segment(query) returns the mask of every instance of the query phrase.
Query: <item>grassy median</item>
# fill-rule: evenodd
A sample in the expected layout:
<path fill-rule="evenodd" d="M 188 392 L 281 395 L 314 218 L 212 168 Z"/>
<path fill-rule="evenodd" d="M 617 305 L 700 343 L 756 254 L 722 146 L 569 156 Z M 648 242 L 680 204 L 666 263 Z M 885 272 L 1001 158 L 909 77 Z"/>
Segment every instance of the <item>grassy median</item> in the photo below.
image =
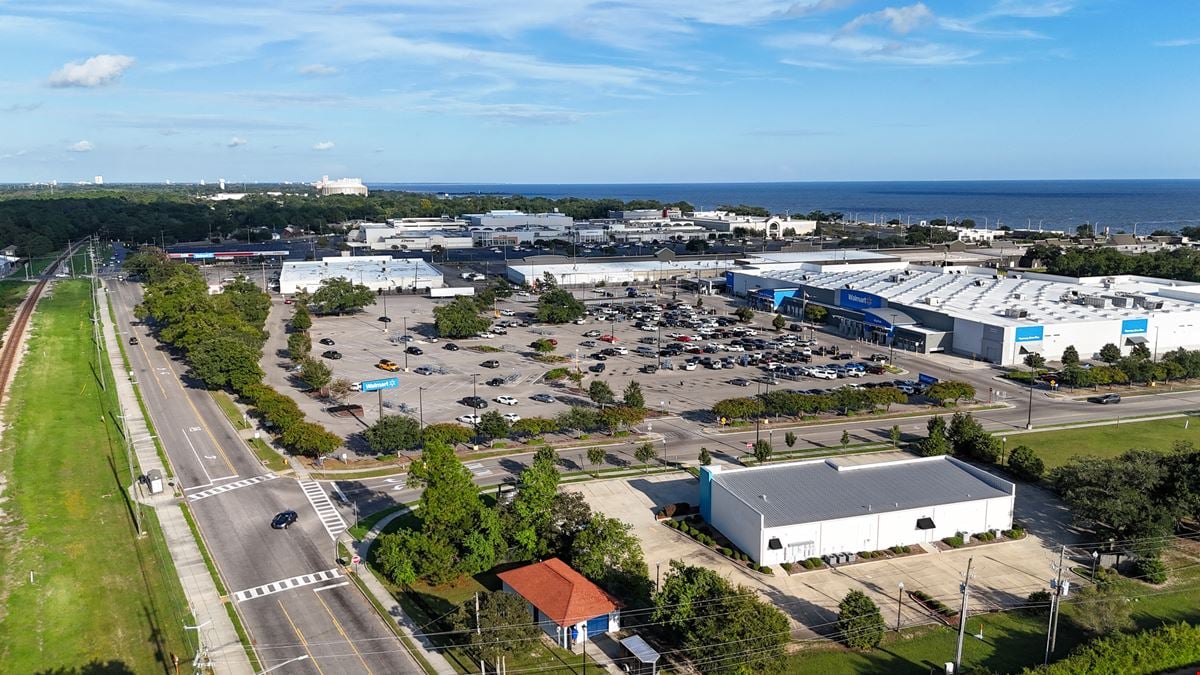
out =
<path fill-rule="evenodd" d="M 82 281 L 59 282 L 35 313 L 26 356 L 15 379 L 4 418 L 9 427 L 0 454 L 0 472 L 4 477 L 3 525 L 0 534 L 0 673 L 62 672 L 172 673 L 171 654 L 189 662 L 193 649 L 182 625 L 189 620 L 184 596 L 151 512 L 143 522 L 148 534 L 138 539 L 126 490 L 131 482 L 125 449 L 114 421 L 115 407 L 111 393 L 101 393 L 95 373 L 96 353 L 91 337 L 89 283 Z"/>

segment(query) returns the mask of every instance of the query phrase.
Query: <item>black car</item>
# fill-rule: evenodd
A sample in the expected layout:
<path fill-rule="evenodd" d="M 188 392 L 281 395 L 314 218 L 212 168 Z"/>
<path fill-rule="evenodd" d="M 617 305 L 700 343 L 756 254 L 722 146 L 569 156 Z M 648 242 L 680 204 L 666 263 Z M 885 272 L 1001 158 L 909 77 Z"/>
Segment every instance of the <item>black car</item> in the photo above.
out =
<path fill-rule="evenodd" d="M 501 367 L 498 360 L 492 359 L 493 360 L 488 360 L 481 363 L 481 366 L 484 367 L 493 369 Z"/>
<path fill-rule="evenodd" d="M 320 344 L 328 346 L 333 346 L 336 342 L 330 338 L 321 338 L 319 341 Z"/>
<path fill-rule="evenodd" d="M 465 405 L 477 409 L 483 409 L 488 407 L 487 401 L 481 397 L 475 396 L 470 396 L 462 399 L 461 402 Z"/>
<path fill-rule="evenodd" d="M 446 343 L 443 347 L 444 350 L 451 351 L 458 351 L 459 347 L 453 343 Z"/>
<path fill-rule="evenodd" d="M 605 363 L 597 363 L 589 367 L 589 370 L 594 373 L 600 373 L 605 371 Z"/>
<path fill-rule="evenodd" d="M 377 318 L 377 321 L 385 323 L 389 323 L 393 320 L 389 317 L 387 316 L 381 316 Z"/>
<path fill-rule="evenodd" d="M 419 347 L 413 346 L 408 346 L 405 351 L 409 354 L 414 355 L 422 355 L 423 351 Z"/>
<path fill-rule="evenodd" d="M 135 336 L 133 336 L 129 338 L 129 344 L 132 345 L 138 345 L 139 343 L 139 338 Z"/>
<path fill-rule="evenodd" d="M 648 364 L 643 366 L 641 370 L 647 374 L 652 374 L 658 371 L 658 366 L 653 364 Z"/>
<path fill-rule="evenodd" d="M 608 356 L 601 352 L 598 352 L 591 355 L 592 358 L 598 361 L 606 361 L 608 358 Z"/>
<path fill-rule="evenodd" d="M 289 526 L 297 522 L 298 518 L 298 515 L 295 511 L 287 510 L 276 515 L 271 522 L 271 527 L 274 529 L 288 529 Z"/>
<path fill-rule="evenodd" d="M 852 353 L 848 352 L 839 353 L 832 356 L 832 360 L 850 360 L 854 358 Z"/>
<path fill-rule="evenodd" d="M 868 361 L 877 362 L 885 362 L 889 360 L 886 354 L 879 353 L 875 353 L 866 358 Z"/>
<path fill-rule="evenodd" d="M 484 383 L 488 386 L 496 387 L 501 386 L 506 382 L 503 378 L 496 377 L 498 378 L 493 378 Z"/>
<path fill-rule="evenodd" d="M 1092 403 L 1105 404 L 1115 404 L 1121 402 L 1121 396 L 1115 392 L 1101 395 L 1089 397 L 1087 400 Z"/>
<path fill-rule="evenodd" d="M 322 357 L 333 360 L 337 360 L 342 358 L 342 354 L 340 352 L 333 350 L 327 350 L 322 353 Z"/>

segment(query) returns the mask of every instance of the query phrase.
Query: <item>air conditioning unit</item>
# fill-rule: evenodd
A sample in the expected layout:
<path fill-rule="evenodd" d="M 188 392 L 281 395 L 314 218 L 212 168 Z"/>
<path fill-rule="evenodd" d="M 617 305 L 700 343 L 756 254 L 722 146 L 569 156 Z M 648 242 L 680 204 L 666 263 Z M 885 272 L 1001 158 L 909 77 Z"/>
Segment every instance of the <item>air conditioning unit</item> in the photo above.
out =
<path fill-rule="evenodd" d="M 1022 300 L 1024 296 L 1020 293 L 1014 293 L 1010 294 L 1009 299 L 1016 300 Z"/>
<path fill-rule="evenodd" d="M 1011 318 L 1024 318 L 1028 316 L 1028 311 L 1024 309 L 1020 308 L 1006 308 L 1004 311 L 1004 316 Z"/>
<path fill-rule="evenodd" d="M 984 281 L 981 279 L 977 279 L 973 281 L 973 285 L 977 287 L 981 287 L 984 285 Z"/>
<path fill-rule="evenodd" d="M 923 299 L 924 304 L 931 306 L 940 306 L 943 304 L 943 300 L 939 297 L 933 296 L 928 296 Z"/>

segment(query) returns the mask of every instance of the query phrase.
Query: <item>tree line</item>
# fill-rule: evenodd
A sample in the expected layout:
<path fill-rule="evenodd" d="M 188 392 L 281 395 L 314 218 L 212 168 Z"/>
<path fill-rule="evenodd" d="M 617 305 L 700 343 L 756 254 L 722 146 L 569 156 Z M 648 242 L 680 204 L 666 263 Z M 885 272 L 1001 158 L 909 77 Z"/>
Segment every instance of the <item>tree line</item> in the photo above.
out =
<path fill-rule="evenodd" d="M 1110 247 L 1092 248 L 1071 247 L 1067 248 L 1050 244 L 1037 244 L 1029 250 L 1028 255 L 1042 261 L 1049 273 L 1073 277 L 1137 275 L 1184 281 L 1200 281 L 1200 251 L 1188 248 L 1128 254 Z"/>

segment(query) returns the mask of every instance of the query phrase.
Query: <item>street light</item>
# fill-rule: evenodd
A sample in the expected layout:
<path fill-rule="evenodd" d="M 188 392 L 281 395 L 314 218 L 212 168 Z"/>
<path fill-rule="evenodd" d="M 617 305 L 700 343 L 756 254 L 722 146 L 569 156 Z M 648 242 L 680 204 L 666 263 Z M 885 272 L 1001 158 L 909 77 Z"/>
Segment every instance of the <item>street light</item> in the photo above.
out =
<path fill-rule="evenodd" d="M 403 333 L 404 337 L 402 343 L 404 350 L 404 372 L 408 372 L 409 368 L 408 363 L 408 350 L 407 317 L 402 317 L 403 327 Z"/>
<path fill-rule="evenodd" d="M 1002 451 L 1000 461 L 1001 465 L 1003 465 L 1006 451 L 1006 445 L 1007 437 L 1002 435 Z"/>
<path fill-rule="evenodd" d="M 904 582 L 900 581 L 898 585 L 898 605 L 897 610 L 896 631 L 900 631 L 901 619 L 901 613 L 903 593 L 905 586 Z"/>
<path fill-rule="evenodd" d="M 1094 582 L 1096 575 L 1096 570 L 1098 561 L 1099 553 L 1097 550 L 1093 550 L 1091 554 L 1093 560 L 1091 573 L 1091 577 Z"/>

